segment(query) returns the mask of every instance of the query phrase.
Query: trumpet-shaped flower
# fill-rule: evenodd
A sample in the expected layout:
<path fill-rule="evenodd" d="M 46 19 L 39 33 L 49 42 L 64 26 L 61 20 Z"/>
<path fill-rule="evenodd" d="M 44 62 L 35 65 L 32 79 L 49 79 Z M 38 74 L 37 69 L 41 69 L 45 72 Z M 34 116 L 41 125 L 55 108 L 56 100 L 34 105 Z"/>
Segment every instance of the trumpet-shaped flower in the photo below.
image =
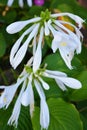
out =
<path fill-rule="evenodd" d="M 38 92 L 40 99 L 40 122 L 41 128 L 48 129 L 49 124 L 50 120 L 49 111 L 46 101 L 46 98 L 43 89 L 47 90 L 51 89 L 50 88 L 49 84 L 44 81 L 43 78 L 43 77 L 50 78 L 54 79 L 57 84 L 63 91 L 68 89 L 67 88 L 67 87 L 74 88 L 72 89 L 77 89 L 81 88 L 81 83 L 77 80 L 73 78 L 67 77 L 68 76 L 64 73 L 59 71 L 56 71 L 48 70 L 44 68 L 39 68 L 38 66 L 38 70 L 34 71 L 35 70 L 33 62 L 34 58 L 32 57 L 28 62 L 23 71 L 18 78 L 16 83 L 12 85 L 7 87 L 5 86 L 0 86 L 0 89 L 4 89 L 4 92 L 1 94 L 0 99 L 0 108 L 6 107 L 7 108 L 13 99 L 14 96 L 19 86 L 22 84 L 22 87 L 19 93 L 19 95 L 16 102 L 11 116 L 8 122 L 9 126 L 10 125 L 14 124 L 17 128 L 18 123 L 18 119 L 20 114 L 21 106 L 21 104 L 25 106 L 30 106 L 30 113 L 31 117 L 33 116 L 34 106 L 34 97 L 33 86 L 35 87 L 37 92 Z"/>
<path fill-rule="evenodd" d="M 7 4 L 9 7 L 12 6 L 12 5 L 14 1 L 15 0 L 8 0 Z M 21 8 L 25 5 L 24 4 L 23 0 L 18 0 L 19 5 Z M 27 2 L 28 6 L 32 6 L 32 0 L 27 0 Z"/>
<path fill-rule="evenodd" d="M 34 58 L 34 66 L 36 66 L 35 70 L 33 69 L 35 71 L 37 71 L 38 67 L 37 66 L 39 66 L 41 62 L 42 58 L 42 45 L 41 45 L 43 41 L 44 35 L 49 36 L 53 36 L 52 44 L 51 47 L 54 53 L 58 48 L 61 55 L 61 56 L 66 64 L 70 69 L 72 68 L 71 63 L 71 61 L 74 55 L 75 50 L 78 55 L 81 51 L 81 40 L 83 37 L 80 31 L 81 26 L 82 28 L 82 22 L 83 24 L 84 20 L 78 16 L 70 13 L 64 13 L 50 14 L 50 13 L 47 9 L 46 12 L 41 12 L 41 13 L 40 17 L 36 17 L 32 19 L 24 21 L 21 21 L 15 22 L 8 26 L 6 30 L 7 30 L 8 33 L 12 34 L 16 33 L 20 31 L 26 26 L 29 24 L 33 24 L 28 28 L 16 42 L 13 46 L 10 55 L 10 62 L 13 68 L 16 69 L 16 68 L 21 62 L 26 54 L 26 52 L 28 48 L 31 41 L 32 41 L 33 52 Z M 58 20 L 57 18 L 61 16 L 67 16 L 74 20 L 78 25 L 78 27 L 69 22 L 67 22 L 63 20 Z M 66 24 L 73 27 L 75 31 L 76 32 L 73 32 L 63 25 Z M 26 41 L 22 44 L 22 42 L 25 36 L 27 36 L 27 37 Z M 51 33 L 52 35 L 49 34 Z"/>

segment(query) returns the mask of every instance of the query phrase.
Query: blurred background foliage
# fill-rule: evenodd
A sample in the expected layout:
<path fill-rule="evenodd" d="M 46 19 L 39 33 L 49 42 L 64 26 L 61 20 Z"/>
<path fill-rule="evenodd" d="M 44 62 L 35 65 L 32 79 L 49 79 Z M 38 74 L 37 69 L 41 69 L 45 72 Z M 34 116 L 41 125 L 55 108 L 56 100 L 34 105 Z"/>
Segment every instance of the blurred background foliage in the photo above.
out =
<path fill-rule="evenodd" d="M 75 66 L 74 70 L 69 70 L 65 65 L 59 54 L 54 53 L 56 54 L 51 54 L 51 50 L 49 48 L 49 44 L 48 44 L 50 39 L 46 37 L 45 42 L 47 43 L 45 48 L 43 51 L 43 57 L 45 57 L 43 63 L 47 62 L 48 66 L 48 70 L 49 69 L 59 70 L 65 72 L 70 76 L 75 77 L 81 81 L 83 86 L 80 90 L 74 90 L 68 89 L 70 90 L 66 92 L 62 92 L 57 86 L 54 81 L 47 79 L 45 79 L 49 84 L 51 86 L 50 91 L 46 92 L 45 93 L 48 100 L 48 104 L 50 111 L 52 119 L 49 127 L 49 130 L 76 130 L 87 130 L 87 22 L 85 22 L 83 27 L 81 30 L 84 36 L 84 40 L 82 44 L 82 52 L 79 56 L 75 55 L 75 57 L 72 62 L 73 66 Z M 39 6 L 33 5 L 33 6 L 29 8 L 25 1 L 25 5 L 23 9 L 18 6 L 17 0 L 15 0 L 14 4 L 10 8 L 6 6 L 7 0 L 0 0 L 0 85 L 5 84 L 3 85 L 8 85 L 15 82 L 17 78 L 18 74 L 19 74 L 27 60 L 31 55 L 30 51 L 28 51 L 26 57 L 23 61 L 21 65 L 18 67 L 16 71 L 14 71 L 11 67 L 9 63 L 9 59 L 10 51 L 13 45 L 18 38 L 21 34 L 22 33 L 16 33 L 18 34 L 11 35 L 6 32 L 6 27 L 11 23 L 15 21 L 25 20 L 34 17 L 35 15 L 39 15 L 41 11 L 43 11 L 48 8 L 52 13 L 59 12 L 70 12 L 78 15 L 87 21 L 87 0 L 45 0 L 45 4 L 43 6 Z M 31 122 L 29 114 L 29 108 L 26 108 L 22 106 L 21 114 L 20 115 L 18 128 L 7 126 L 7 122 L 11 114 L 12 109 L 14 104 L 14 101 L 8 109 L 4 111 L 0 109 L 0 130 L 39 130 L 40 126 L 35 124 L 39 124 L 39 114 L 38 96 L 34 97 L 38 100 L 36 100 L 37 107 L 35 109 L 35 113 L 33 118 Z M 58 107 L 57 111 L 55 113 L 55 107 Z M 66 125 L 64 129 L 62 125 Z M 55 116 L 59 113 L 58 117 Z M 67 122 L 70 124 L 70 126 L 67 124 Z M 65 118 L 62 119 L 61 116 Z M 53 120 L 54 117 L 56 121 Z M 68 118 L 67 119 L 67 121 L 64 119 Z M 61 126 L 59 122 L 61 122 Z M 47 57 L 45 56 L 48 55 Z M 55 105 L 50 105 L 53 104 Z M 79 115 L 80 112 L 80 117 Z M 69 117 L 67 116 L 70 115 Z"/>

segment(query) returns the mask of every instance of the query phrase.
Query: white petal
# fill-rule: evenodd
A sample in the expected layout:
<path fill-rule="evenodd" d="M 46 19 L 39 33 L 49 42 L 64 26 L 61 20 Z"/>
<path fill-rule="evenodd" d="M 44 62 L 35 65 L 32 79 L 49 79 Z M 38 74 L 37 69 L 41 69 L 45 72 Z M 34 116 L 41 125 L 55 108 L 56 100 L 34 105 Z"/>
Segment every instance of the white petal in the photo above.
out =
<path fill-rule="evenodd" d="M 58 44 L 56 40 L 55 42 L 55 39 L 53 39 L 51 47 L 54 54 L 56 52 L 58 48 Z"/>
<path fill-rule="evenodd" d="M 50 76 L 50 74 L 56 76 L 65 76 L 63 77 L 67 76 L 67 74 L 63 72 L 58 71 L 48 70 L 46 68 L 45 72 L 49 74 Z"/>
<path fill-rule="evenodd" d="M 60 20 L 58 20 L 59 22 L 63 24 L 67 24 L 71 26 L 75 29 L 76 33 L 80 40 L 81 37 L 83 40 L 83 36 L 79 29 L 74 25 L 69 22 L 64 21 Z"/>
<path fill-rule="evenodd" d="M 42 19 L 39 17 L 31 19 L 30 20 L 22 21 L 15 22 L 9 25 L 6 29 L 6 31 L 10 34 L 12 34 L 16 33 L 20 31 L 28 24 L 40 21 Z"/>
<path fill-rule="evenodd" d="M 50 119 L 49 114 L 49 110 L 45 100 L 41 100 L 41 104 L 40 107 L 41 105 L 40 116 L 40 123 L 42 128 L 43 130 L 43 128 L 47 130 L 49 125 Z"/>
<path fill-rule="evenodd" d="M 29 44 L 31 40 L 34 36 L 37 31 L 38 31 L 39 25 L 38 23 L 36 26 L 30 34 L 26 41 L 24 43 L 20 48 L 16 54 L 14 58 L 14 60 L 12 64 L 13 68 L 16 69 L 16 67 L 20 64 L 23 59 L 25 55 Z"/>
<path fill-rule="evenodd" d="M 8 0 L 7 4 L 9 7 L 13 4 L 14 0 Z"/>
<path fill-rule="evenodd" d="M 66 85 L 71 88 L 76 89 L 80 89 L 82 86 L 81 82 L 73 78 L 63 77 L 62 78 L 60 77 L 57 78 L 64 83 Z"/>
<path fill-rule="evenodd" d="M 51 87 L 41 78 L 39 76 L 38 78 L 42 84 L 43 88 L 47 90 Z"/>
<path fill-rule="evenodd" d="M 23 0 L 19 0 L 19 6 L 22 7 L 23 7 L 24 3 L 23 4 Z"/>
<path fill-rule="evenodd" d="M 19 95 L 14 107 L 12 114 L 9 120 L 8 121 L 8 125 L 12 125 L 12 124 L 17 127 L 18 123 L 19 113 L 20 115 L 21 103 L 21 98 L 23 93 L 26 86 L 26 79 L 23 84 L 22 88 Z"/>
<path fill-rule="evenodd" d="M 48 26 L 48 24 L 49 23 L 45 22 L 45 34 L 47 37 L 50 33 Z"/>
<path fill-rule="evenodd" d="M 34 78 L 34 83 L 37 91 L 39 95 L 42 100 L 45 100 L 45 95 L 40 83 L 35 79 Z"/>
<path fill-rule="evenodd" d="M 80 17 L 71 13 L 58 13 L 56 14 L 52 14 L 51 17 L 55 17 L 64 16 L 68 16 L 73 19 L 76 23 L 78 23 L 80 29 L 82 27 L 82 23 L 85 21 Z"/>
<path fill-rule="evenodd" d="M 74 55 L 74 51 L 73 53 L 66 54 L 68 53 L 63 49 L 59 48 L 61 49 L 59 49 L 61 56 L 69 69 L 72 69 L 71 62 L 72 59 Z"/>
<path fill-rule="evenodd" d="M 64 86 L 64 82 L 63 84 L 60 80 L 56 79 L 55 80 L 60 89 L 64 90 L 63 91 L 67 90 L 65 84 Z"/>
<path fill-rule="evenodd" d="M 42 59 L 42 46 L 41 48 L 43 37 L 43 30 L 44 32 L 43 27 L 41 27 L 39 40 L 36 52 L 35 53 L 33 64 L 33 71 L 35 72 L 39 69 Z"/>
<path fill-rule="evenodd" d="M 32 6 L 32 0 L 27 0 L 28 5 L 31 6 Z"/>
<path fill-rule="evenodd" d="M 0 86 L 0 89 L 4 89 L 4 90 L 1 96 L 0 97 L 0 108 L 4 107 L 8 108 L 9 105 L 13 99 L 14 95 L 15 95 L 16 91 L 22 82 L 25 80 L 26 76 L 26 74 L 24 77 L 20 79 L 21 78 L 18 78 L 17 83 L 14 84 L 9 86 Z"/>
<path fill-rule="evenodd" d="M 34 109 L 34 95 L 32 87 L 32 80 L 30 78 L 26 89 L 23 94 L 21 100 L 21 102 L 24 106 L 28 106 L 30 103 L 30 115 L 32 116 Z"/>
<path fill-rule="evenodd" d="M 32 31 L 34 29 L 35 25 L 32 25 L 30 28 L 25 31 L 22 35 L 16 42 L 13 46 L 11 50 L 10 57 L 10 63 L 13 64 L 13 62 L 15 55 L 18 50 L 23 39 L 25 35 L 26 35 Z"/>

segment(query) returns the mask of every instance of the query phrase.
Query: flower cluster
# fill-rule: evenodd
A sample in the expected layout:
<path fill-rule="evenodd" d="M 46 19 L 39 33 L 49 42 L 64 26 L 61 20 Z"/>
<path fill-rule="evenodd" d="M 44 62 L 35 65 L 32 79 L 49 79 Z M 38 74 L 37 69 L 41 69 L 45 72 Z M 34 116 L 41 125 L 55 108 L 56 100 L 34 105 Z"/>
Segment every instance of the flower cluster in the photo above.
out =
<path fill-rule="evenodd" d="M 19 114 L 20 114 L 21 104 L 25 106 L 30 106 L 30 113 L 31 117 L 33 116 L 34 106 L 34 95 L 33 88 L 34 86 L 39 95 L 40 99 L 40 122 L 41 128 L 48 129 L 50 118 L 48 106 L 46 102 L 46 98 L 43 89 L 47 90 L 51 89 L 50 88 L 49 84 L 44 81 L 43 77 L 54 79 L 59 88 L 63 90 L 63 91 L 67 90 L 67 86 L 73 89 L 79 89 L 82 87 L 81 83 L 77 80 L 73 78 L 69 77 L 64 73 L 59 71 L 49 70 L 45 68 L 41 68 L 42 58 L 42 49 L 43 45 L 44 37 L 47 36 L 51 37 L 52 41 L 52 43 L 50 43 L 53 53 L 55 53 L 58 49 L 60 54 L 68 68 L 72 69 L 71 61 L 72 61 L 75 51 L 78 55 L 81 51 L 81 40 L 83 39 L 83 35 L 81 34 L 80 29 L 84 20 L 78 16 L 70 13 L 63 13 L 51 14 L 47 9 L 46 12 L 41 12 L 41 13 L 40 17 L 36 17 L 25 21 L 21 21 L 15 22 L 10 25 L 6 29 L 8 33 L 13 34 L 19 32 L 25 27 L 29 24 L 29 28 L 25 31 L 23 33 L 15 43 L 12 48 L 10 55 L 10 62 L 13 68 L 16 69 L 17 67 L 21 62 L 25 56 L 28 48 L 31 43 L 32 47 L 32 56 L 29 60 L 23 71 L 19 76 L 16 83 L 12 85 L 8 86 L 0 86 L 0 89 L 4 89 L 4 91 L 0 97 L 0 108 L 6 107 L 7 109 L 13 98 L 19 86 L 22 85 L 19 95 L 16 102 L 11 116 L 8 122 L 9 125 L 13 124 L 17 126 Z M 61 16 L 65 16 L 69 17 L 73 20 L 78 24 L 78 27 L 71 23 L 63 20 L 61 20 L 57 19 Z M 75 32 L 73 32 L 63 25 L 66 24 L 72 27 L 73 27 L 74 31 Z M 21 4 L 22 5 L 23 5 L 23 1 L 19 0 Z M 26 40 L 24 41 L 24 36 L 27 36 Z M 11 5 L 13 1 L 9 1 Z M 30 0 L 28 0 L 29 4 Z"/>
<path fill-rule="evenodd" d="M 33 84 L 40 97 L 40 109 L 41 107 L 40 114 L 40 124 L 42 128 L 47 129 L 49 125 L 50 119 L 49 114 L 49 110 L 46 102 L 46 98 L 43 89 L 48 90 L 49 90 L 50 87 L 48 83 L 46 83 L 43 79 L 43 77 L 50 78 L 54 79 L 57 84 L 63 91 L 67 89 L 67 87 L 74 88 L 72 89 L 77 89 L 81 88 L 81 83 L 77 80 L 73 78 L 69 77 L 64 73 L 59 71 L 54 71 L 48 70 L 44 68 L 37 68 L 39 69 L 35 72 L 33 72 L 32 65 L 33 59 L 31 58 L 25 67 L 23 71 L 18 78 L 16 83 L 12 85 L 8 86 L 0 86 L 0 89 L 4 89 L 4 91 L 1 96 L 0 99 L 0 108 L 6 107 L 7 109 L 11 102 L 19 86 L 22 84 L 22 87 L 16 102 L 11 116 L 8 122 L 9 126 L 10 125 L 14 124 L 17 128 L 19 115 L 20 114 L 21 104 L 25 106 L 31 105 L 30 106 L 30 113 L 31 117 L 33 116 L 34 106 L 34 99 Z"/>
<path fill-rule="evenodd" d="M 32 46 L 33 44 L 34 65 L 35 63 L 36 65 L 36 61 L 39 65 L 41 63 L 42 55 L 42 43 L 44 38 L 44 34 L 45 36 L 49 36 L 52 34 L 53 39 L 52 41 L 51 48 L 53 51 L 54 54 L 58 48 L 60 53 L 60 54 L 63 59 L 65 63 L 68 67 L 70 69 L 72 69 L 71 61 L 74 55 L 75 50 L 78 55 L 81 51 L 81 39 L 83 39 L 83 35 L 81 34 L 80 29 L 82 26 L 82 22 L 83 24 L 84 20 L 78 16 L 70 13 L 66 13 L 50 14 L 50 13 L 47 9 L 46 12 L 42 12 L 40 17 L 36 17 L 32 19 L 24 21 L 20 21 L 13 23 L 7 27 L 7 31 L 9 34 L 13 34 L 18 32 L 22 30 L 27 25 L 32 23 L 32 26 L 29 27 L 16 42 L 12 48 L 10 56 L 10 62 L 13 68 L 16 69 L 16 67 L 20 64 L 24 57 L 26 53 L 30 43 L 33 38 Z M 58 20 L 57 18 L 61 16 L 67 16 L 74 20 L 78 25 L 78 27 L 77 27 L 69 22 Z M 73 27 L 75 31 L 75 33 L 70 30 L 63 25 L 65 24 L 69 25 Z M 25 36 L 27 36 L 27 38 L 25 42 L 21 46 L 22 41 Z M 36 40 L 38 36 L 39 37 L 38 44 L 38 46 Z M 39 35 L 40 33 L 40 37 Z"/>

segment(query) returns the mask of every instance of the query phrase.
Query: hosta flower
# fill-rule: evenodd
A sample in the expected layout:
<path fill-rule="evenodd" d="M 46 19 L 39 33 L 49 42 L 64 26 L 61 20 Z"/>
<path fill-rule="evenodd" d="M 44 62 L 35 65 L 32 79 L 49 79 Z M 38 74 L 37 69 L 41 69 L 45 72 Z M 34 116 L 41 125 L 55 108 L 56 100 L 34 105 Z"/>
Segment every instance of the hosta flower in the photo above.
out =
<path fill-rule="evenodd" d="M 33 87 L 35 87 L 40 97 L 40 122 L 41 128 L 47 129 L 49 125 L 50 119 L 49 115 L 49 111 L 48 106 L 46 102 L 46 98 L 43 89 L 47 90 L 51 89 L 50 88 L 49 84 L 44 81 L 43 78 L 43 77 L 50 78 L 54 79 L 57 84 L 63 91 L 67 89 L 67 87 L 74 88 L 72 89 L 77 89 L 81 88 L 81 83 L 77 80 L 73 78 L 67 77 L 68 76 L 64 73 L 59 71 L 56 71 L 48 70 L 44 68 L 40 68 L 38 67 L 37 71 L 33 71 L 35 66 L 34 66 L 33 62 L 34 58 L 32 57 L 29 61 L 25 67 L 23 71 L 18 78 L 16 83 L 12 85 L 8 86 L 0 86 L 0 89 L 4 89 L 0 97 L 0 108 L 6 107 L 7 108 L 13 99 L 14 96 L 19 86 L 22 85 L 22 87 L 19 93 L 19 95 L 16 102 L 11 116 L 8 122 L 9 125 L 15 125 L 17 128 L 18 122 L 18 120 L 21 108 L 21 104 L 25 106 L 30 106 L 30 113 L 31 117 L 33 116 L 34 108 L 34 96 Z"/>
<path fill-rule="evenodd" d="M 74 55 L 75 50 L 78 55 L 81 51 L 81 41 L 80 41 L 83 37 L 80 31 L 81 26 L 82 28 L 82 22 L 83 24 L 84 20 L 78 16 L 70 13 L 66 13 L 50 14 L 50 11 L 49 13 L 47 9 L 46 12 L 42 12 L 40 16 L 41 17 L 36 17 L 32 19 L 24 21 L 15 22 L 8 26 L 7 28 L 7 32 L 11 34 L 12 34 L 16 33 L 20 31 L 26 26 L 29 24 L 32 24 L 22 35 L 16 42 L 13 46 L 11 51 L 10 58 L 10 62 L 14 69 L 20 64 L 25 55 L 31 41 L 33 40 L 32 44 L 33 48 L 33 55 L 36 55 L 36 52 L 39 53 L 40 50 L 40 55 L 41 55 L 42 52 L 42 45 L 41 45 L 43 41 L 44 35 L 48 36 L 52 36 L 53 38 L 51 47 L 54 53 L 58 48 L 62 57 L 66 64 L 70 69 L 72 68 L 71 63 L 71 61 Z M 61 20 L 56 19 L 61 16 L 67 16 L 74 20 L 78 25 L 78 27 L 77 27 L 71 23 Z M 74 28 L 75 32 L 73 32 L 63 25 L 66 24 L 71 26 Z M 27 36 L 27 38 L 25 42 L 21 45 L 22 41 L 25 36 Z M 41 56 L 40 57 L 40 61 L 41 60 Z M 51 33 L 52 35 L 49 34 Z"/>
<path fill-rule="evenodd" d="M 8 0 L 7 4 L 9 7 L 12 6 L 12 5 L 14 1 L 15 0 Z M 19 6 L 22 7 L 23 7 L 24 3 L 23 0 L 18 0 Z M 28 6 L 32 6 L 32 0 L 27 0 L 27 2 Z"/>

